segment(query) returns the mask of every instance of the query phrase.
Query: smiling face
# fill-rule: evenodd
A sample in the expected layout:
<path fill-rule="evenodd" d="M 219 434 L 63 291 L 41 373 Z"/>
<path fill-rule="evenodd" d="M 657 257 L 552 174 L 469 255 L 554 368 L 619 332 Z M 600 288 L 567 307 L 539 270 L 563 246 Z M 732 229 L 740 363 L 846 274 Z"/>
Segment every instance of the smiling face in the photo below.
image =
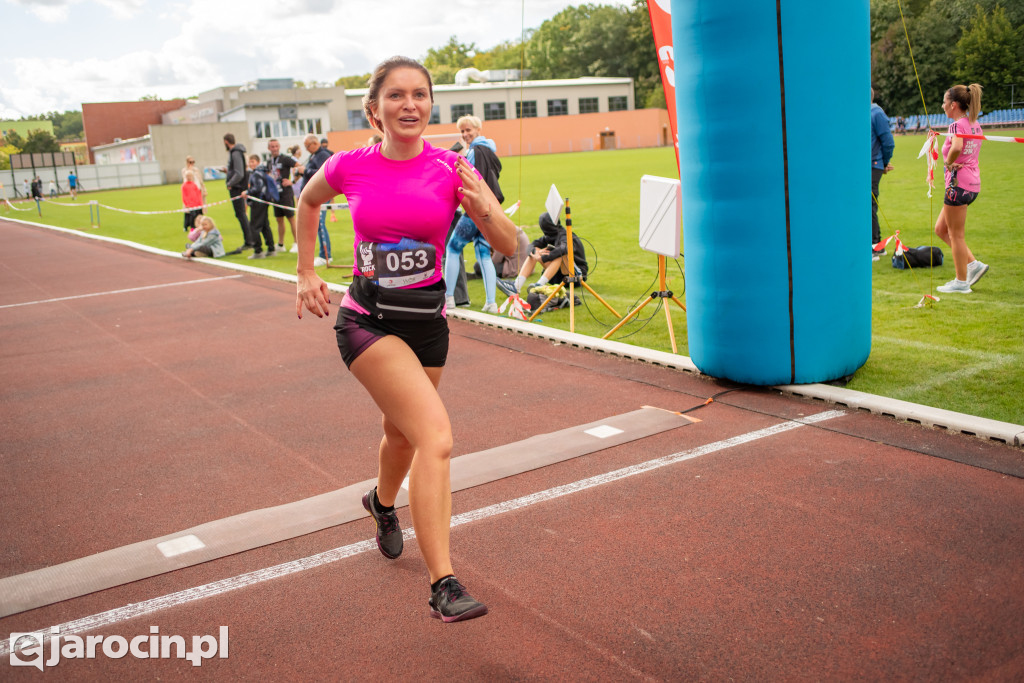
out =
<path fill-rule="evenodd" d="M 280 145 L 279 141 L 275 140 L 271 140 L 268 144 L 268 150 L 271 155 L 275 157 L 279 155 L 280 149 Z"/>
<path fill-rule="evenodd" d="M 480 134 L 480 128 L 472 125 L 471 123 L 464 122 L 458 127 L 463 140 L 467 146 Z"/>
<path fill-rule="evenodd" d="M 387 76 L 380 90 L 379 99 L 371 108 L 372 113 L 380 122 L 385 134 L 401 140 L 411 140 L 420 136 L 429 122 L 432 106 L 429 82 L 423 73 L 414 68 L 395 68 Z"/>

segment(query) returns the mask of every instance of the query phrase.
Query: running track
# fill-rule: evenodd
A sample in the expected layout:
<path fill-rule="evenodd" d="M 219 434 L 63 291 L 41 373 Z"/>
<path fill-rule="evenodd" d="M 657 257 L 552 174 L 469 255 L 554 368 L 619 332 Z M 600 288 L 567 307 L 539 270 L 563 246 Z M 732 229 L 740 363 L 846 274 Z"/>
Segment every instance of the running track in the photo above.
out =
<path fill-rule="evenodd" d="M 372 546 L 372 524 L 365 519 L 0 619 L 0 636 L 103 621 L 91 635 L 216 635 L 223 624 L 230 628 L 230 657 L 205 661 L 198 671 L 185 661 L 126 658 L 65 661 L 57 667 L 64 681 L 124 678 L 309 679 L 808 680 L 834 679 L 1022 680 L 1024 672 L 1024 454 L 1014 447 L 824 405 L 455 320 L 442 392 L 453 420 L 456 457 L 650 406 L 680 411 L 727 391 L 691 414 L 697 423 L 454 493 L 453 560 L 459 576 L 492 609 L 488 617 L 448 626 L 426 617 L 426 574 L 413 539 L 398 562 L 386 562 Z M 294 319 L 294 285 L 0 220 L 5 246 L 0 268 L 0 371 L 2 378 L 0 578 L 14 576 L 256 509 L 305 499 L 374 477 L 379 413 L 339 360 L 330 320 Z M 43 676 L 34 668 L 11 667 L 4 648 L 0 679 Z"/>

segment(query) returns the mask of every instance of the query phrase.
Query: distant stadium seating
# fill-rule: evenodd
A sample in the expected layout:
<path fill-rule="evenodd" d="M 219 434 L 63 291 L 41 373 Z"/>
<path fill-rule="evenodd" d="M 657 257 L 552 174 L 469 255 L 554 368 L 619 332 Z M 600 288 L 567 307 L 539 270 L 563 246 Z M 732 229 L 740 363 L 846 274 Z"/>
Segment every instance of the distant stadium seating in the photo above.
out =
<path fill-rule="evenodd" d="M 997 127 L 1017 127 L 1024 126 L 1024 108 L 994 110 L 983 114 L 979 117 L 979 122 L 984 127 L 988 126 Z M 913 115 L 906 118 L 906 131 L 915 132 L 920 124 L 921 131 L 928 128 L 945 128 L 950 120 L 942 113 L 927 115 Z M 895 129 L 896 117 L 892 115 L 889 119 L 891 127 Z"/>

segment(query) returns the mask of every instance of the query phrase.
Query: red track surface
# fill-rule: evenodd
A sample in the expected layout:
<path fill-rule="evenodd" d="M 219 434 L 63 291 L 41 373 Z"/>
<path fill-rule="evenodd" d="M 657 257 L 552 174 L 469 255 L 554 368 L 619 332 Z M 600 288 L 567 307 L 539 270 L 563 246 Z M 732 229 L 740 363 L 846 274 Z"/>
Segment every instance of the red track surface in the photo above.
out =
<path fill-rule="evenodd" d="M 453 560 L 460 579 L 492 609 L 487 617 L 449 626 L 427 617 L 427 577 L 414 540 L 395 563 L 375 551 L 107 626 L 102 635 L 216 635 L 221 624 L 230 628 L 230 656 L 194 667 L 182 660 L 98 659 L 65 661 L 57 667 L 66 681 L 122 678 L 309 679 L 826 679 L 1024 679 L 1024 457 L 1018 449 L 853 412 L 453 529 Z M 1 221 L 5 247 L 0 270 L 0 306 L 98 293 L 103 295 L 0 309 L 2 396 L 0 576 L 16 575 L 246 511 L 309 497 L 375 476 L 380 413 L 340 362 L 330 320 L 295 319 L 291 285 Z M 456 456 L 649 406 L 688 410 L 731 385 L 454 320 L 451 355 L 441 388 L 454 424 Z M 456 515 L 831 409 L 762 389 L 736 388 L 695 413 L 697 424 L 454 494 Z M 2 619 L 0 634 L 38 630 L 373 538 L 371 521 L 361 521 Z M 4 656 L 0 678 L 39 676 L 37 669 L 9 667 Z"/>

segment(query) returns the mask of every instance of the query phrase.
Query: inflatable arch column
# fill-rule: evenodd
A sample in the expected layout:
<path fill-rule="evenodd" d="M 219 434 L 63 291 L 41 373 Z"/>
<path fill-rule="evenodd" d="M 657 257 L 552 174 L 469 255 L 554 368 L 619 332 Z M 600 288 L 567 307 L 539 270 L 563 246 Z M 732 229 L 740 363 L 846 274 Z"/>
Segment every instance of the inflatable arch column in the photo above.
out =
<path fill-rule="evenodd" d="M 823 3 L 818 0 L 671 0 L 682 203 L 689 352 L 695 365 L 706 374 L 751 384 L 766 385 L 821 382 L 850 375 L 867 361 L 871 345 L 870 76 L 869 0 Z"/>

